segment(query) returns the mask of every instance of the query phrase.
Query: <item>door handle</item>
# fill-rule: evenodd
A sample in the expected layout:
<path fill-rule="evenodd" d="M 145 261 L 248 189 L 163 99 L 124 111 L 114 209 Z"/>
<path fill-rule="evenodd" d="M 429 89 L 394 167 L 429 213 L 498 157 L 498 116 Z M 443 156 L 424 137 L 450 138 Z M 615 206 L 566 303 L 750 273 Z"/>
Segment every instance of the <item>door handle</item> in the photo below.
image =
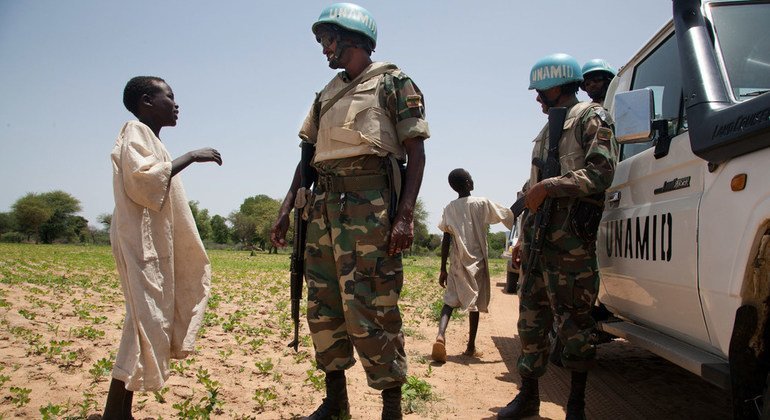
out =
<path fill-rule="evenodd" d="M 620 191 L 611 192 L 607 200 L 609 204 L 610 203 L 617 203 L 620 201 L 621 197 L 621 193 Z"/>

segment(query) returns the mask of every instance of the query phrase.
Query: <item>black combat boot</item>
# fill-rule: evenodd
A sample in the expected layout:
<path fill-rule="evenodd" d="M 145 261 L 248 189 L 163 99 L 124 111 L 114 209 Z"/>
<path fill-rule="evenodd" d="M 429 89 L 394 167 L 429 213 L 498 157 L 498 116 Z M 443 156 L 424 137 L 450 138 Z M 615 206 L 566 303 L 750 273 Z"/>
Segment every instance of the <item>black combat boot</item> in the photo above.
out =
<path fill-rule="evenodd" d="M 571 388 L 566 410 L 566 420 L 585 420 L 585 393 L 587 381 L 587 372 L 577 372 L 573 371 L 571 375 Z"/>
<path fill-rule="evenodd" d="M 497 415 L 497 419 L 520 419 L 526 417 L 538 415 L 540 406 L 538 378 L 522 378 L 522 386 L 519 392 L 513 400 L 505 407 L 500 410 Z"/>
<path fill-rule="evenodd" d="M 306 418 L 309 420 L 321 420 L 344 419 L 349 418 L 349 405 L 346 387 L 346 380 L 344 370 L 328 372 L 325 378 L 326 392 L 326 396 L 319 407 L 311 415 Z"/>
<path fill-rule="evenodd" d="M 402 397 L 401 390 L 401 386 L 397 386 L 395 387 L 389 388 L 382 391 L 383 406 L 381 420 L 402 420 L 401 401 Z"/>

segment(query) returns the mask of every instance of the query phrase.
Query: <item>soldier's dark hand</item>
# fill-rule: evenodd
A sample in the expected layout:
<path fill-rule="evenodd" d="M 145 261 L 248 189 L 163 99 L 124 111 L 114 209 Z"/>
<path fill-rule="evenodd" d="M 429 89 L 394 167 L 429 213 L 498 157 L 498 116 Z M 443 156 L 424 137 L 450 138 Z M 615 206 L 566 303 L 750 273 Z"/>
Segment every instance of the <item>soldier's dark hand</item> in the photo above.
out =
<path fill-rule="evenodd" d="M 414 225 L 412 220 L 407 221 L 405 218 L 397 216 L 391 229 L 391 233 L 389 242 L 388 255 L 393 256 L 409 248 L 412 244 L 414 236 Z"/>
<path fill-rule="evenodd" d="M 448 275 L 449 274 L 445 271 L 443 269 L 440 273 L 439 278 L 439 284 L 442 288 L 446 288 L 446 283 Z"/>
<path fill-rule="evenodd" d="M 288 215 L 280 215 L 276 220 L 273 225 L 271 229 L 270 236 L 270 240 L 273 245 L 281 248 L 286 246 L 287 244 L 285 237 L 289 227 L 289 220 Z"/>
<path fill-rule="evenodd" d="M 511 263 L 513 268 L 518 269 L 520 268 L 521 264 L 521 241 L 517 241 L 515 245 L 513 247 L 511 253 Z"/>
<path fill-rule="evenodd" d="M 221 166 L 222 164 L 222 158 L 220 154 L 216 149 L 210 148 L 203 148 L 189 152 L 193 161 L 196 162 L 214 162 Z"/>
<path fill-rule="evenodd" d="M 547 196 L 547 192 L 544 185 L 542 181 L 537 183 L 533 186 L 526 192 L 525 203 L 526 207 L 532 212 L 536 212 Z"/>

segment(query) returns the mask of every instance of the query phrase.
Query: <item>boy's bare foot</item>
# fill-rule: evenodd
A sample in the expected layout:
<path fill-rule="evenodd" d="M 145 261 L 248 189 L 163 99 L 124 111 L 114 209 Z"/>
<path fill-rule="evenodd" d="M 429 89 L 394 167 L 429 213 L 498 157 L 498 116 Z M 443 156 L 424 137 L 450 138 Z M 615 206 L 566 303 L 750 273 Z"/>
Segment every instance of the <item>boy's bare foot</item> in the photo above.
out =
<path fill-rule="evenodd" d="M 443 339 L 437 338 L 435 343 L 433 345 L 431 356 L 433 360 L 438 362 L 445 363 L 446 361 L 446 352 L 445 343 Z"/>
<path fill-rule="evenodd" d="M 462 355 L 467 356 L 479 358 L 483 356 L 483 352 L 473 347 L 468 346 L 466 349 L 462 354 Z"/>

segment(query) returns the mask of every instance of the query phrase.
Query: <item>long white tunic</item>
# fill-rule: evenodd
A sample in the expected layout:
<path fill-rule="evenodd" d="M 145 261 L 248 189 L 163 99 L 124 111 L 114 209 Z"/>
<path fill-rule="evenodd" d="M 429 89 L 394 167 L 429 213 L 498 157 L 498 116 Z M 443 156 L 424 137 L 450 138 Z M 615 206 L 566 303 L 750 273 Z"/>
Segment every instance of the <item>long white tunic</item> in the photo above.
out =
<path fill-rule="evenodd" d="M 165 147 L 148 126 L 138 121 L 129 121 L 123 126 L 112 151 L 113 181 L 115 205 L 110 232 L 111 243 L 125 298 L 126 314 L 122 337 L 113 371 L 113 377 L 124 382 L 129 391 L 152 391 L 161 389 L 169 374 L 169 358 L 183 358 L 193 351 L 196 334 L 201 325 L 209 294 L 211 274 L 210 263 L 202 244 L 179 176 L 171 177 L 171 158 Z"/>
<path fill-rule="evenodd" d="M 490 280 L 487 263 L 488 256 L 487 233 L 489 225 L 501 222 L 510 229 L 513 223 L 513 214 L 510 209 L 482 197 L 468 196 L 454 200 L 445 207 L 438 228 L 452 236 L 449 260 L 450 265 L 444 297 L 444 303 L 452 307 L 459 307 L 471 311 L 487 312 L 490 299 Z"/>

